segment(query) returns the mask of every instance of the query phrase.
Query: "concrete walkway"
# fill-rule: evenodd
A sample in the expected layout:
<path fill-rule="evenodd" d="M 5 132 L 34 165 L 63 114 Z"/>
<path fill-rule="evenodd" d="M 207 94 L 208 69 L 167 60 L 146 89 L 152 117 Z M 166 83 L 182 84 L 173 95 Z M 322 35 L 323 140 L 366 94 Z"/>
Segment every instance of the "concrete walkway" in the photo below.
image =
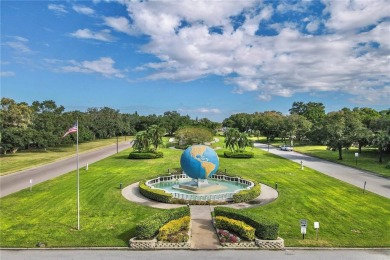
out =
<path fill-rule="evenodd" d="M 191 241 L 191 248 L 196 249 L 202 249 L 215 250 L 220 246 L 217 235 L 213 226 L 212 221 L 211 213 L 212 209 L 210 206 L 192 205 L 190 208 L 192 225 L 191 234 L 192 234 Z"/>
<path fill-rule="evenodd" d="M 308 167 L 315 170 L 332 177 L 343 181 L 363 189 L 364 188 L 364 184 L 366 181 L 366 190 L 377 194 L 390 199 L 390 179 L 385 178 L 366 171 L 330 162 L 319 158 L 313 157 L 299 153 L 295 152 L 287 151 L 281 151 L 278 147 L 269 146 L 269 152 L 279 156 L 293 161 L 299 164 L 303 163 L 304 167 Z M 255 143 L 254 146 L 263 150 L 268 151 L 268 147 L 267 144 Z"/>
<path fill-rule="evenodd" d="M 30 169 L 25 170 L 0 177 L 0 198 L 10 194 L 30 187 L 30 180 L 33 181 L 32 185 L 40 183 L 67 173 L 77 169 L 77 157 L 74 156 L 69 158 L 44 165 Z M 100 149 L 79 154 L 79 167 L 85 167 L 87 163 L 90 164 L 117 153 L 117 144 L 113 145 L 107 146 Z M 118 150 L 121 151 L 130 148 L 132 144 L 130 141 L 119 143 Z"/>

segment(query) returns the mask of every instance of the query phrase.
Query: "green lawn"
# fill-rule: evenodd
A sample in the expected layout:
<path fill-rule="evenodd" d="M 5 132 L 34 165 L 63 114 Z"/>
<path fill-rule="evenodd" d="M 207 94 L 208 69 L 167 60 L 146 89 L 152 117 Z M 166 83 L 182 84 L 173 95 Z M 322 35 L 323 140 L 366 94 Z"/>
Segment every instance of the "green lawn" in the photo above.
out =
<path fill-rule="evenodd" d="M 390 177 L 390 168 L 386 168 L 386 166 L 390 161 L 390 153 L 383 153 L 383 162 L 379 164 L 379 156 L 378 152 L 376 148 L 363 148 L 361 153 L 358 158 L 357 163 L 356 162 L 355 153 L 358 152 L 358 148 L 352 147 L 347 150 L 343 149 L 343 160 L 338 160 L 338 151 L 326 150 L 327 146 L 317 145 L 301 145 L 297 144 L 293 146 L 295 151 L 337 163 L 369 171 L 388 177 Z M 280 140 L 277 139 L 270 144 L 278 147 L 283 144 Z M 266 143 L 265 138 L 261 138 L 260 141 Z"/>
<path fill-rule="evenodd" d="M 33 186 L 32 193 L 28 189 L 0 199 L 0 212 L 1 216 L 0 231 L 0 247 L 34 247 L 39 242 L 47 243 L 48 247 L 91 246 L 128 246 L 128 240 L 135 235 L 135 223 L 160 210 L 132 203 L 122 198 L 118 183 L 123 183 L 124 187 L 139 180 L 167 172 L 167 168 L 175 168 L 180 166 L 181 151 L 163 148 L 164 158 L 152 160 L 127 160 L 129 150 L 121 152 L 91 165 L 88 172 L 83 168 L 80 172 L 81 196 L 81 231 L 74 230 L 77 224 L 76 199 L 76 173 L 72 172 L 47 182 Z M 280 236 L 285 239 L 285 246 L 367 247 L 390 247 L 390 233 L 385 231 L 390 229 L 390 200 L 368 192 L 363 194 L 362 190 L 329 177 L 307 168 L 302 172 L 297 164 L 254 148 L 255 158 L 249 160 L 220 158 L 220 169 L 248 178 L 255 179 L 271 186 L 278 182 L 279 196 L 277 201 L 263 207 L 246 209 L 276 220 L 280 223 Z M 308 220 L 308 232 L 305 240 L 301 239 L 299 220 L 304 218 Z M 314 220 L 320 222 L 319 241 L 315 240 Z M 218 150 L 218 154 L 223 154 L 223 150 Z"/>
<path fill-rule="evenodd" d="M 0 176 L 6 175 L 11 173 L 45 164 L 69 157 L 74 156 L 76 151 L 76 145 L 72 145 L 66 146 L 49 148 L 45 151 L 44 149 L 28 151 L 24 150 L 14 154 L 0 155 L 0 163 L 1 167 Z M 79 152 L 81 153 L 101 148 L 105 146 L 116 144 L 117 141 L 115 137 L 110 139 L 102 139 L 85 143 L 79 144 Z M 125 141 L 125 137 L 119 137 L 119 142 Z M 126 140 L 131 140 L 128 136 Z"/>

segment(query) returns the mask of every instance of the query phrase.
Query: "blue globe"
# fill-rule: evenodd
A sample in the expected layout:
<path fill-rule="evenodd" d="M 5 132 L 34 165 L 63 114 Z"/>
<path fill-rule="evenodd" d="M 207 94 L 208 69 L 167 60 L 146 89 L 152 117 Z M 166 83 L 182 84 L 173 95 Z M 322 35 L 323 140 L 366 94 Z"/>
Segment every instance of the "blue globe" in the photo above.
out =
<path fill-rule="evenodd" d="M 215 151 L 209 147 L 204 145 L 193 145 L 185 150 L 182 155 L 180 160 L 181 166 L 183 170 L 186 174 L 192 178 L 197 179 L 205 179 L 212 176 L 218 169 L 219 165 L 219 158 Z"/>

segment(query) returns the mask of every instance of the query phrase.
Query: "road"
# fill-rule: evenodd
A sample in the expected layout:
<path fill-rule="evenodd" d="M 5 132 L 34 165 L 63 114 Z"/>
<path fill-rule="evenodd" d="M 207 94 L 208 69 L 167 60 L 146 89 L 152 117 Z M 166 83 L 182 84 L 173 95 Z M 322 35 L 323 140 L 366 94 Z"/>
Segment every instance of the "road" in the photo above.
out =
<path fill-rule="evenodd" d="M 30 180 L 32 180 L 32 185 L 34 185 L 54 178 L 77 169 L 77 157 L 75 156 L 69 158 L 34 168 L 3 176 L 0 176 L 0 198 L 10 194 L 30 187 Z M 117 151 L 117 145 L 115 144 L 100 149 L 89 152 L 86 152 L 79 155 L 79 167 L 85 167 L 87 163 L 91 164 L 116 153 Z M 121 151 L 131 147 L 130 141 L 119 143 L 118 150 Z"/>
<path fill-rule="evenodd" d="M 305 250 L 289 249 L 280 251 L 266 250 L 216 250 L 212 251 L 208 250 L 164 250 L 142 251 L 132 251 L 127 249 L 117 250 L 36 250 L 32 250 L 0 250 L 0 258 L 3 260 L 20 260 L 24 259 L 33 260 L 66 259 L 79 260 L 120 260 L 124 259 L 151 260 L 165 259 L 174 260 L 197 260 L 201 259 L 224 260 L 251 259 L 284 260 L 323 260 L 327 259 L 338 260 L 388 260 L 390 257 L 390 249 L 341 249 L 333 250 L 326 249 L 314 250 Z"/>
<path fill-rule="evenodd" d="M 292 151 L 282 151 L 278 148 L 269 145 L 269 152 L 282 157 L 293 161 L 299 164 L 302 162 L 304 167 L 308 167 L 335 178 L 351 184 L 355 186 L 364 189 L 364 184 L 366 181 L 366 190 L 377 194 L 390 199 L 390 179 L 384 178 L 363 170 L 357 169 L 350 167 L 338 164 Z M 268 144 L 255 143 L 254 146 L 263 150 L 268 151 Z"/>

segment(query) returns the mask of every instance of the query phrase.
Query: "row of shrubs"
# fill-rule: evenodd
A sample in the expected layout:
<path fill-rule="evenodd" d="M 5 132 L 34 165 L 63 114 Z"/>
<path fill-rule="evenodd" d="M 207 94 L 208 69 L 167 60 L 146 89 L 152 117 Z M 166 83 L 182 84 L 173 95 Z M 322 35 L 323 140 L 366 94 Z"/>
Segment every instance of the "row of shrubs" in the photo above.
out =
<path fill-rule="evenodd" d="M 252 158 L 254 157 L 254 153 L 249 151 L 241 151 L 237 152 L 225 151 L 224 154 L 225 157 L 230 158 Z"/>
<path fill-rule="evenodd" d="M 181 218 L 173 220 L 169 222 L 160 228 L 157 236 L 157 240 L 161 241 L 174 242 L 184 242 L 188 241 L 188 233 L 190 226 L 190 220 L 191 220 L 190 216 L 186 216 Z"/>
<path fill-rule="evenodd" d="M 173 199 L 173 198 L 172 194 L 171 194 L 159 189 L 153 189 L 149 187 L 145 184 L 145 181 L 141 181 L 139 184 L 139 190 L 142 195 L 146 197 L 155 201 L 157 201 L 165 203 L 172 203 Z"/>
<path fill-rule="evenodd" d="M 154 237 L 158 233 L 159 229 L 169 222 L 173 220 L 182 218 L 186 216 L 190 217 L 190 207 L 180 207 L 175 209 L 167 210 L 163 212 L 152 215 L 151 216 L 136 224 L 136 237 L 139 239 L 150 239 Z"/>
<path fill-rule="evenodd" d="M 234 203 L 238 203 L 250 201 L 256 198 L 260 195 L 261 191 L 261 186 L 259 183 L 252 181 L 255 183 L 253 187 L 251 189 L 247 190 L 242 190 L 238 192 L 233 195 L 233 201 Z"/>
<path fill-rule="evenodd" d="M 134 151 L 130 153 L 128 158 L 131 159 L 150 159 L 163 158 L 163 152 L 158 151 L 142 152 Z"/>
<path fill-rule="evenodd" d="M 279 224 L 275 222 L 265 218 L 261 216 L 255 215 L 247 212 L 243 212 L 235 209 L 224 207 L 215 207 L 214 212 L 215 216 L 222 216 L 233 219 L 242 221 L 256 229 L 255 233 L 258 238 L 266 240 L 273 240 L 277 239 L 279 231 Z"/>
<path fill-rule="evenodd" d="M 237 234 L 242 237 L 246 238 L 251 241 L 255 239 L 255 229 L 251 226 L 242 221 L 229 218 L 222 216 L 216 216 L 215 221 L 216 223 L 216 227 L 220 229 L 225 229 L 233 232 Z"/>

